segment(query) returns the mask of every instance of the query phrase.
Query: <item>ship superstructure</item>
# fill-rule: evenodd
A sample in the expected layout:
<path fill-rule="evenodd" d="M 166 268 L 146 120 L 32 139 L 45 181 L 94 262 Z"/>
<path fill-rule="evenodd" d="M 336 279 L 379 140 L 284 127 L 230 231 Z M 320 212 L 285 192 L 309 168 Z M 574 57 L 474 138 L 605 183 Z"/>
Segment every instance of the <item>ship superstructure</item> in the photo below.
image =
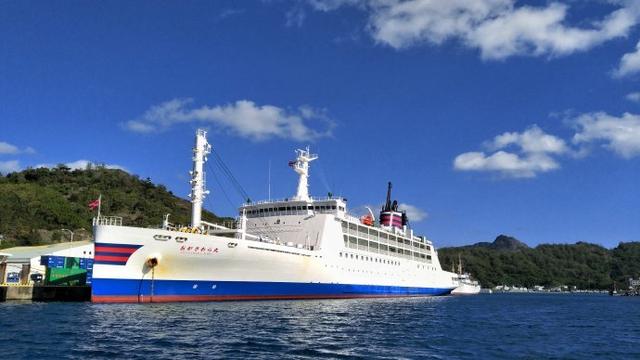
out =
<path fill-rule="evenodd" d="M 92 301 L 97 302 L 142 302 L 262 299 L 338 298 L 392 296 L 448 295 L 456 286 L 456 274 L 442 271 L 433 243 L 424 236 L 416 236 L 408 226 L 407 214 L 398 209 L 397 201 L 391 202 L 391 186 L 389 182 L 386 201 L 377 222 L 371 210 L 368 216 L 357 217 L 348 213 L 346 199 L 339 197 L 316 198 L 309 196 L 308 183 L 310 163 L 319 157 L 308 149 L 297 150 L 297 159 L 288 163 L 299 176 L 297 191 L 292 198 L 243 204 L 239 209 L 239 217 L 235 225 L 226 227 L 201 220 L 200 213 L 205 191 L 203 163 L 211 150 L 204 131 L 198 129 L 191 175 L 192 222 L 190 227 L 173 226 L 165 219 L 162 228 L 154 229 L 123 226 L 120 219 L 111 217 L 94 218 L 95 258 Z"/>

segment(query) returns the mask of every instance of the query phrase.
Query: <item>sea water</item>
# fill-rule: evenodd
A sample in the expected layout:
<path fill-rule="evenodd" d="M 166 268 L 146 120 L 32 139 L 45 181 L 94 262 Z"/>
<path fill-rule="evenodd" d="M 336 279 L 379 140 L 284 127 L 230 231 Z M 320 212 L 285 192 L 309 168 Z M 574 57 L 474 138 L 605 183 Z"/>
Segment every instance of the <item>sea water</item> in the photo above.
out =
<path fill-rule="evenodd" d="M 156 359 L 207 359 L 218 358 L 241 359 L 310 359 L 314 358 L 409 359 L 601 359 L 640 358 L 640 298 L 578 294 L 489 294 L 467 297 L 451 297 L 286 301 L 268 301 L 199 303 L 143 304 L 39 303 L 0 302 L 0 359 Z"/>

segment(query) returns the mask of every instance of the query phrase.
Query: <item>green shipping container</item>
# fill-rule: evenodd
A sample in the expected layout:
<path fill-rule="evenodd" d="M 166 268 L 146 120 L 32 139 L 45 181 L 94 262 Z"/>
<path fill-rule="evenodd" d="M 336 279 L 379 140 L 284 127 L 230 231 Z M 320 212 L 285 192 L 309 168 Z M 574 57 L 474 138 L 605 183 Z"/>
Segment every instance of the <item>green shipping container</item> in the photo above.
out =
<path fill-rule="evenodd" d="M 65 260 L 65 268 L 70 269 L 80 269 L 80 262 L 79 258 L 75 257 L 66 257 Z"/>
<path fill-rule="evenodd" d="M 45 275 L 45 285 L 58 285 L 75 286 L 86 285 L 86 270 L 77 268 L 47 268 Z"/>

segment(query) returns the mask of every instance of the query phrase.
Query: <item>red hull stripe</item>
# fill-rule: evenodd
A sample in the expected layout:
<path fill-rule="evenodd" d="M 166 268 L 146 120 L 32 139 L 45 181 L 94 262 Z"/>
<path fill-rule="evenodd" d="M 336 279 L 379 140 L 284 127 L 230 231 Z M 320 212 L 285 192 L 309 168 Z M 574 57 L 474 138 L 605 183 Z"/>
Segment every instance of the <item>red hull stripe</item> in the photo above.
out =
<path fill-rule="evenodd" d="M 95 252 L 97 253 L 101 252 L 116 253 L 120 253 L 129 255 L 135 252 L 138 248 L 113 247 L 105 246 L 96 246 L 95 248 Z"/>
<path fill-rule="evenodd" d="M 96 254 L 94 258 L 95 261 L 104 261 L 121 262 L 125 262 L 128 260 L 129 256 L 109 256 Z"/>
<path fill-rule="evenodd" d="M 311 299 L 334 299 L 357 298 L 377 298 L 400 297 L 425 297 L 419 294 L 413 295 L 381 294 L 336 294 L 334 295 L 274 295 L 242 296 L 234 295 L 226 296 L 204 295 L 194 295 L 190 296 L 174 295 L 139 296 L 132 295 L 114 296 L 108 295 L 102 296 L 96 295 L 92 295 L 92 302 L 97 303 L 141 303 L 182 302 L 228 301 L 266 300 L 288 300 Z"/>

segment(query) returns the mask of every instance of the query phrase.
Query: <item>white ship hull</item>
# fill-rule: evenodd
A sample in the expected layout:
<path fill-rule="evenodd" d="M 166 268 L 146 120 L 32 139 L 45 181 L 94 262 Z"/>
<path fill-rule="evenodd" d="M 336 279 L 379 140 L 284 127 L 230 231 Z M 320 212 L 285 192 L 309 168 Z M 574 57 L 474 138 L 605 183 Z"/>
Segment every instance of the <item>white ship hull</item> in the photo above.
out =
<path fill-rule="evenodd" d="M 424 267 L 415 261 L 405 260 L 387 264 L 375 261 L 392 257 L 342 247 L 341 237 L 336 237 L 336 246 L 328 246 L 319 250 L 309 250 L 257 241 L 210 235 L 189 234 L 169 230 L 99 225 L 94 228 L 96 250 L 92 290 L 92 302 L 146 302 L 280 299 L 447 295 L 454 289 L 452 274 L 431 266 Z M 153 257 L 159 263 L 151 269 L 146 262 Z"/>
<path fill-rule="evenodd" d="M 481 289 L 480 285 L 462 283 L 462 284 L 451 291 L 451 295 L 475 295 L 480 293 Z"/>

